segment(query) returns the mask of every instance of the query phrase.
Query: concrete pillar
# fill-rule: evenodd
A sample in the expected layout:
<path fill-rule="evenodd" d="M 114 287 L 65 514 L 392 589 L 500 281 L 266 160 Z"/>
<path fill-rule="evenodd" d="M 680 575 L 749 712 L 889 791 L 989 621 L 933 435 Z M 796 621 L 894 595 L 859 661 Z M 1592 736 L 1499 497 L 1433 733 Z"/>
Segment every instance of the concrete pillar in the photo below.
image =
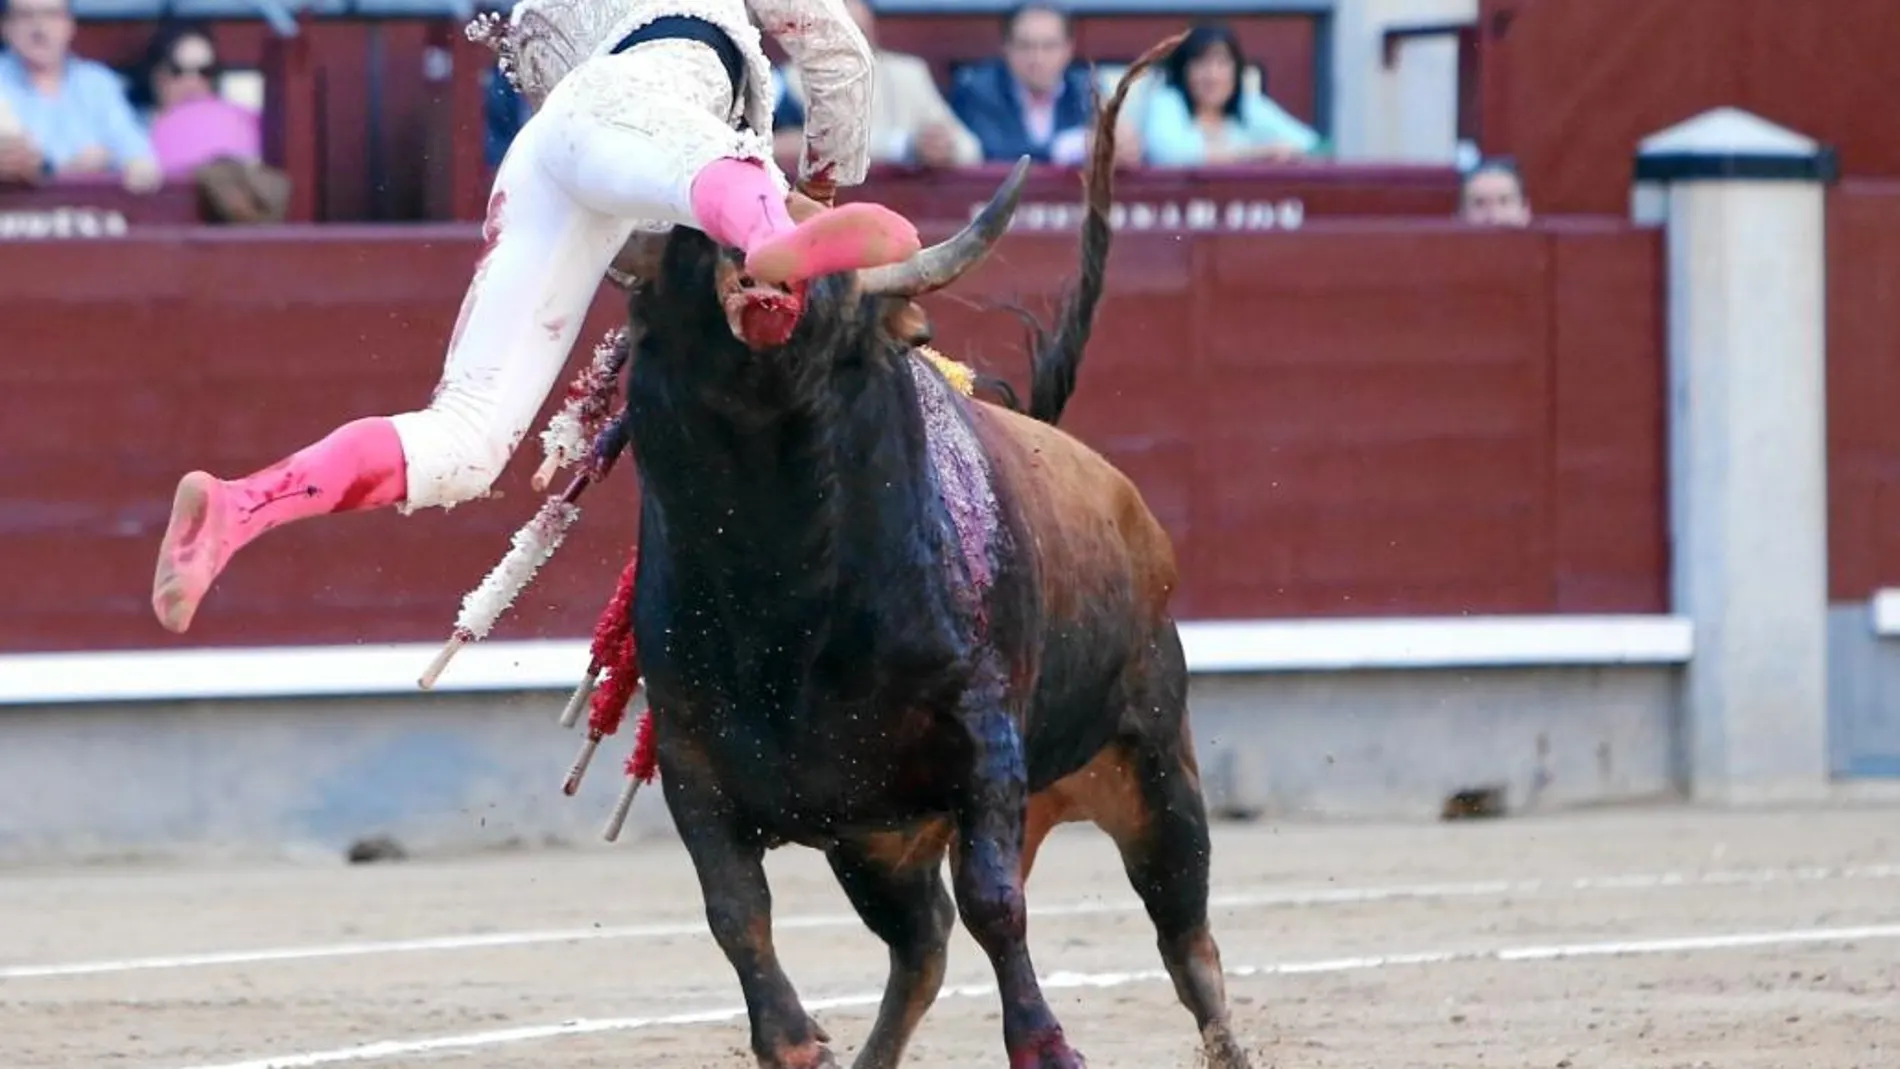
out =
<path fill-rule="evenodd" d="M 1643 141 L 1635 167 L 1634 214 L 1666 226 L 1669 471 L 1674 610 L 1694 620 L 1694 653 L 1685 678 L 1684 770 L 1692 798 L 1730 803 L 1822 796 L 1828 783 L 1826 687 L 1827 520 L 1824 364 L 1824 187 L 1837 176 L 1833 151 L 1748 113 L 1726 108 L 1708 112 Z"/>
<path fill-rule="evenodd" d="M 1335 0 L 1331 8 L 1332 140 L 1338 157 L 1349 160 L 1392 160 L 1442 164 L 1452 162 L 1455 152 L 1457 88 L 1455 45 L 1447 41 L 1414 47 L 1400 71 L 1384 68 L 1382 42 L 1385 31 L 1396 26 L 1476 22 L 1479 0 Z"/>

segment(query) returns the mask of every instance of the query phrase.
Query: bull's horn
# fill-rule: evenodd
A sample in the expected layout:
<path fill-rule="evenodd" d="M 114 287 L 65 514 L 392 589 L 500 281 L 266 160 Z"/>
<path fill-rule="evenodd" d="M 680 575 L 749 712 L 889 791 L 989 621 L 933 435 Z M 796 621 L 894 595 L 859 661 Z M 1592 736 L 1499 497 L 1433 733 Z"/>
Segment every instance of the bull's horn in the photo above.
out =
<path fill-rule="evenodd" d="M 865 294 L 914 297 L 941 289 L 955 281 L 984 258 L 1008 228 L 1018 205 L 1031 163 L 1030 156 L 1022 156 L 1002 185 L 972 221 L 956 234 L 942 242 L 920 251 L 902 263 L 867 269 L 860 273 L 861 286 Z"/>

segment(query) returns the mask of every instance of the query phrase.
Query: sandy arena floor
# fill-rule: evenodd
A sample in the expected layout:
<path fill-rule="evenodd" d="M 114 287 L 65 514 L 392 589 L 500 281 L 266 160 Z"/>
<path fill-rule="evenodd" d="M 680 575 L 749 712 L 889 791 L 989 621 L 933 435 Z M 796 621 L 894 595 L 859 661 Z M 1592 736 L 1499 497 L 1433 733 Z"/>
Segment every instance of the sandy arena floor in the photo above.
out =
<path fill-rule="evenodd" d="M 1260 1067 L 1891 1069 L 1900 1065 L 1900 809 L 1871 807 L 1737 814 L 1666 808 L 1436 826 L 1225 825 L 1216 832 L 1216 931 L 1230 969 L 1234 1016 Z M 256 1069 L 334 1064 L 561 1068 L 634 1065 L 750 1069 L 735 979 L 704 930 L 689 865 L 675 843 L 359 867 L 97 868 L 0 874 L 0 1065 L 8 1069 Z M 1195 1066 L 1192 1022 L 1160 975 L 1151 935 L 1104 837 L 1081 826 L 1053 836 L 1031 884 L 1033 952 L 1069 1034 L 1097 1068 Z M 844 1055 L 856 1050 L 884 977 L 884 951 L 855 921 L 816 853 L 784 850 L 772 857 L 781 958 Z M 928 1068 L 1004 1065 L 987 963 L 959 931 L 946 992 L 924 1024 L 908 1064 Z"/>

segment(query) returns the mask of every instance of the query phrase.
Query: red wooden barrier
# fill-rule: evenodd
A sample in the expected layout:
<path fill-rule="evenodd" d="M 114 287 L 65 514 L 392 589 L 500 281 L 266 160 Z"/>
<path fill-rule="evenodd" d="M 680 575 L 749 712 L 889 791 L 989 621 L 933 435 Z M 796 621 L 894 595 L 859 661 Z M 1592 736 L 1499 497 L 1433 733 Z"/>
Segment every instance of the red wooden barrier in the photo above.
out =
<path fill-rule="evenodd" d="M 1881 587 L 1900 586 L 1900 421 L 1894 418 L 1895 399 L 1900 397 L 1900 228 L 1900 182 L 1849 181 L 1830 192 L 1827 228 L 1827 369 L 1830 529 L 1830 596 L 1837 601 L 1860 601 Z"/>
<path fill-rule="evenodd" d="M 1837 147 L 1845 174 L 1870 177 L 1900 177 L 1900 144 L 1887 109 L 1868 102 L 1900 100 L 1900 66 L 1890 60 L 1900 49 L 1900 10 L 1892 0 L 1481 0 L 1483 148 L 1490 153 L 1512 153 L 1520 159 L 1533 205 L 1541 213 L 1625 213 L 1633 158 L 1641 138 L 1714 107 L 1737 106 Z"/>
<path fill-rule="evenodd" d="M 1279 236 L 1126 233 L 1115 246 L 1110 289 L 1068 425 L 1132 475 L 1175 538 L 1185 574 L 1177 603 L 1184 618 L 1662 609 L 1665 598 L 1657 234 L 1610 223 L 1509 232 L 1468 230 L 1445 221 L 1312 226 Z M 108 242 L 20 243 L 0 257 L 0 320 L 14 325 L 0 375 L 0 547 L 10 562 L 9 613 L 0 614 L 0 650 L 436 639 L 535 503 L 524 483 L 540 457 L 532 437 L 500 482 L 505 498 L 402 518 L 390 513 L 331 518 L 278 530 L 247 552 L 221 584 L 188 641 L 159 631 L 147 608 L 153 556 L 176 477 L 193 466 L 234 474 L 262 465 L 353 417 L 425 402 L 477 247 L 471 227 L 213 229 Z M 1069 235 L 1017 234 L 956 292 L 931 299 L 942 347 L 1022 382 L 1019 323 L 974 301 L 1053 298 L 1076 265 Z M 635 533 L 629 475 L 590 495 L 580 528 L 498 635 L 584 635 Z M 605 294 L 582 338 L 589 344 L 619 311 Z"/>
<path fill-rule="evenodd" d="M 133 228 L 192 225 L 202 219 L 196 189 L 188 183 L 169 184 L 149 194 L 127 192 L 116 180 L 72 179 L 40 186 L 0 186 L 0 241 L 29 238 L 64 239 L 122 236 Z"/>
<path fill-rule="evenodd" d="M 1401 166 L 1357 166 L 1318 164 L 1257 164 L 1199 168 L 1133 170 L 1117 175 L 1116 196 L 1136 228 L 1252 230 L 1298 228 L 1307 218 L 1334 216 L 1452 216 L 1458 207 L 1460 178 L 1451 167 Z M 963 222 L 990 197 L 1009 169 L 1004 163 L 954 171 L 926 172 L 878 167 L 863 186 L 839 191 L 842 200 L 873 199 L 919 222 Z M 1016 222 L 1022 228 L 1072 230 L 1079 220 L 1079 170 L 1052 166 L 1036 168 L 1027 184 Z"/>

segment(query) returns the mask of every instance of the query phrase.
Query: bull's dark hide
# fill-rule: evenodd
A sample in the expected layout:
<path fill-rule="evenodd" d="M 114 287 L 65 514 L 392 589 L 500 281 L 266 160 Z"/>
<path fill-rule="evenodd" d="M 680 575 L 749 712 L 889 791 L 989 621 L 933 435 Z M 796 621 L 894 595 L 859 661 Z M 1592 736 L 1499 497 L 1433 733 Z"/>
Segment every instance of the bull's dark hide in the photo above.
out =
<path fill-rule="evenodd" d="M 888 328 L 893 302 L 946 283 L 970 265 L 961 252 L 905 274 L 817 279 L 805 295 L 806 312 L 786 345 L 757 352 L 736 339 L 723 297 L 742 285 L 737 256 L 694 230 L 678 229 L 636 297 L 644 327 L 627 394 L 642 497 L 633 625 L 653 706 L 664 795 L 700 877 L 711 930 L 736 970 L 749 1008 L 754 1052 L 766 1067 L 830 1064 L 824 1034 L 805 1012 L 773 953 L 763 851 L 788 842 L 822 849 L 862 918 L 892 949 L 888 994 L 857 1065 L 893 1066 L 942 981 L 947 934 L 957 911 L 997 971 L 1009 1063 L 1019 1069 L 1081 1065 L 1041 992 L 1026 948 L 1023 879 L 1048 828 L 1064 820 L 1093 820 L 1114 838 L 1158 932 L 1161 954 L 1219 1069 L 1247 1064 L 1229 1029 L 1217 951 L 1206 921 L 1208 834 L 1185 708 L 1186 667 L 1168 601 L 1176 579 L 1169 541 L 1131 483 L 1100 457 L 1053 426 L 1074 387 L 1107 260 L 1109 177 L 1119 94 L 1103 106 L 1090 173 L 1081 276 L 1053 331 L 1038 339 L 1027 415 L 962 397 Z M 1015 189 L 992 206 L 1006 224 Z M 939 872 L 952 860 L 954 908 Z"/>

